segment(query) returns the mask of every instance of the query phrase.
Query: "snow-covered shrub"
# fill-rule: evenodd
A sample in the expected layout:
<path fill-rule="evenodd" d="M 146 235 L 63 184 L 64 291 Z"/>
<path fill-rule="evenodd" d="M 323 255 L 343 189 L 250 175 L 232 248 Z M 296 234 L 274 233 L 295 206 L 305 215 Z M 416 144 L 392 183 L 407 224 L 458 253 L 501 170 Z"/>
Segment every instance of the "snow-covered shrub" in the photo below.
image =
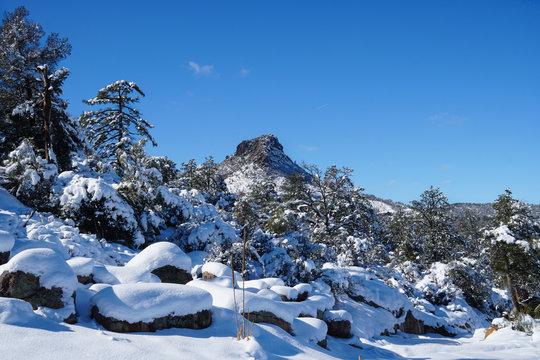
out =
<path fill-rule="evenodd" d="M 57 169 L 56 165 L 48 162 L 35 154 L 34 150 L 29 141 L 25 139 L 21 143 L 15 150 L 10 153 L 0 169 L 4 187 L 26 205 L 47 211 L 52 209 L 50 198 L 51 186 L 55 180 L 57 175 Z"/>
<path fill-rule="evenodd" d="M 463 293 L 463 295 L 468 304 L 478 309 L 485 310 L 492 306 L 490 294 L 492 285 L 489 275 L 486 272 L 485 267 L 479 266 L 477 261 L 469 258 L 463 258 L 462 260 L 453 261 L 449 265 L 448 275 L 450 279 Z"/>
<path fill-rule="evenodd" d="M 144 239 L 138 230 L 133 210 L 119 195 L 112 185 L 100 178 L 91 178 L 71 173 L 62 173 L 60 178 L 67 181 L 66 185 L 62 190 L 59 200 L 60 213 L 62 217 L 72 219 L 82 231 L 92 233 L 105 239 L 137 246 L 144 243 Z"/>

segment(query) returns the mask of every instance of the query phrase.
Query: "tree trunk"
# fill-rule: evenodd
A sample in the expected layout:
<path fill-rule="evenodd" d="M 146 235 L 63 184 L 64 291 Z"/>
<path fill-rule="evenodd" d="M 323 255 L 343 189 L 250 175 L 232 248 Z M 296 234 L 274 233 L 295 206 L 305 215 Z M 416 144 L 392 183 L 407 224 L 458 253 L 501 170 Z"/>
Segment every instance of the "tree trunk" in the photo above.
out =
<path fill-rule="evenodd" d="M 519 303 L 517 290 L 511 277 L 508 273 L 506 275 L 507 289 L 509 293 L 510 297 L 511 300 L 514 307 L 518 312 L 521 311 L 521 304 Z"/>
<path fill-rule="evenodd" d="M 50 152 L 49 152 L 51 140 L 50 129 L 51 112 L 52 104 L 52 90 L 48 70 L 48 66 L 45 65 L 38 68 L 38 69 L 41 74 L 43 79 L 44 89 L 42 93 L 43 108 L 43 123 L 44 141 L 45 159 L 50 163 Z"/>

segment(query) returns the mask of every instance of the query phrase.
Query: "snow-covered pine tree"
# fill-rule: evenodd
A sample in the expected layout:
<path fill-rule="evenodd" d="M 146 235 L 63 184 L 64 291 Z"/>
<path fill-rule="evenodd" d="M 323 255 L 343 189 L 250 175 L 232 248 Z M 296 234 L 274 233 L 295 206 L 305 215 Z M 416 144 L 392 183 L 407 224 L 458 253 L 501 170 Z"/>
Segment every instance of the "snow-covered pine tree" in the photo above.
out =
<path fill-rule="evenodd" d="M 66 38 L 60 38 L 58 34 L 52 33 L 44 40 L 45 33 L 40 25 L 28 19 L 29 12 L 22 6 L 5 15 L 0 30 L 0 105 L 0 130 L 4 135 L 0 142 L 0 153 L 6 154 L 19 145 L 24 138 L 29 139 L 34 149 L 41 149 L 44 159 L 54 162 L 55 158 L 51 151 L 61 155 L 58 159 L 58 164 L 61 170 L 70 168 L 70 154 L 77 151 L 81 144 L 80 133 L 65 111 L 68 104 L 60 98 L 63 83 L 69 74 L 68 70 L 64 68 L 58 69 L 58 63 L 70 54 L 71 47 Z"/>
<path fill-rule="evenodd" d="M 329 167 L 324 171 L 313 165 L 303 165 L 309 177 L 298 174 L 294 174 L 286 178 L 282 188 L 284 199 L 289 210 L 297 213 L 309 225 L 315 242 L 325 245 L 333 249 L 338 253 L 344 249 L 348 250 L 345 263 L 354 264 L 383 260 L 385 252 L 380 245 L 381 229 L 376 215 L 363 194 L 361 188 L 355 187 L 351 179 L 352 170 L 347 168 L 338 169 L 335 165 Z"/>
<path fill-rule="evenodd" d="M 527 205 L 513 198 L 511 190 L 506 188 L 505 194 L 500 195 L 493 205 L 496 213 L 494 220 L 495 228 L 486 231 L 485 235 L 490 254 L 490 261 L 492 269 L 498 276 L 498 282 L 506 286 L 514 307 L 520 311 L 522 307 L 520 302 L 540 291 L 540 223 L 532 215 Z"/>
<path fill-rule="evenodd" d="M 122 176 L 127 167 L 132 166 L 136 162 L 134 151 L 139 140 L 149 141 L 156 147 L 156 143 L 149 132 L 153 126 L 146 120 L 142 118 L 140 112 L 132 105 L 139 102 L 137 94 L 145 96 L 136 83 L 120 80 L 101 89 L 96 97 L 82 102 L 92 106 L 105 106 L 98 110 L 84 112 L 80 118 L 81 124 L 86 128 L 93 147 L 97 154 L 108 163 L 112 164 Z"/>
<path fill-rule="evenodd" d="M 16 149 L 9 153 L 7 158 L 0 167 L 0 172 L 2 184 L 7 190 L 18 198 L 22 202 L 28 206 L 36 208 L 43 211 L 51 211 L 50 189 L 56 178 L 57 174 L 57 167 L 38 156 L 36 154 L 29 140 L 24 139 Z"/>
<path fill-rule="evenodd" d="M 451 226 L 451 220 L 446 211 L 449 204 L 446 197 L 439 188 L 435 188 L 432 186 L 421 194 L 420 199 L 411 201 L 411 207 L 414 212 L 414 231 L 423 245 L 421 256 L 428 265 L 438 261 L 449 260 L 456 259 L 463 250 L 464 246 L 464 241 L 453 230 Z"/>

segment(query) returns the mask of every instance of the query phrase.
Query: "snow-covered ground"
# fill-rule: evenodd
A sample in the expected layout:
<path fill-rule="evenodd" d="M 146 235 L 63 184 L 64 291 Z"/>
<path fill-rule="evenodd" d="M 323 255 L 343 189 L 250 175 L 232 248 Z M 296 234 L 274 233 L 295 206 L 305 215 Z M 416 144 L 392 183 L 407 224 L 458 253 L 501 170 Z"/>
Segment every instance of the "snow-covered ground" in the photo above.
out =
<path fill-rule="evenodd" d="M 1 268 L 7 270 L 26 270 L 41 276 L 46 287 L 51 276 L 53 283 L 70 291 L 77 286 L 75 306 L 78 314 L 78 323 L 72 325 L 59 321 L 46 312 L 34 310 L 23 300 L 0 298 L 0 359 L 7 359 L 208 359 L 336 359 L 433 359 L 540 359 L 540 335 L 535 332 L 532 336 L 505 328 L 494 333 L 484 340 L 485 327 L 478 328 L 472 333 L 464 331 L 452 338 L 435 335 L 410 335 L 399 332 L 391 336 L 380 336 L 381 332 L 402 321 L 403 310 L 411 309 L 428 324 L 442 321 L 446 324 L 468 321 L 477 326 L 482 323 L 470 309 L 457 303 L 443 308 L 432 307 L 424 311 L 410 302 L 408 297 L 383 282 L 365 269 L 352 267 L 345 270 L 355 290 L 354 295 L 363 297 L 365 302 L 355 301 L 345 295 L 335 301 L 328 286 L 318 282 L 287 288 L 280 279 L 272 278 L 246 281 L 246 304 L 251 311 L 270 311 L 292 325 L 294 336 L 274 325 L 257 323 L 249 340 L 237 341 L 231 273 L 229 268 L 209 263 L 203 268 L 219 277 L 210 281 L 194 280 L 187 285 L 162 286 L 150 270 L 172 262 L 180 268 L 200 267 L 203 253 L 185 254 L 170 244 L 149 247 L 136 258 L 137 251 L 97 240 L 94 236 L 82 234 L 70 224 L 52 216 L 31 212 L 0 187 L 0 228 L 5 249 L 11 248 L 11 262 Z M 193 308 L 191 312 L 211 308 L 213 321 L 210 327 L 201 330 L 179 329 L 158 330 L 154 333 L 117 333 L 106 330 L 89 317 L 92 303 L 107 311 L 101 300 L 109 306 L 112 292 L 125 307 L 140 312 L 134 321 L 145 316 L 151 319 L 171 313 L 179 306 Z M 327 328 L 324 322 L 315 318 L 317 311 L 331 310 L 325 318 L 352 320 L 352 339 L 338 339 L 327 335 L 327 350 L 316 344 L 323 339 Z M 308 300 L 300 302 L 281 302 L 278 292 L 292 296 L 294 292 L 309 292 Z M 91 270 L 98 285 L 73 284 L 74 275 L 87 275 Z M 186 294 L 194 298 L 193 304 L 178 305 Z M 118 315 L 119 307 L 115 305 L 109 315 L 128 318 L 131 314 Z M 166 304 L 169 308 L 157 313 L 154 304 Z M 236 290 L 236 303 L 240 308 L 242 291 Z M 156 254 L 162 251 L 168 256 L 165 263 Z M 419 285 L 430 286 L 431 280 L 427 279 Z M 40 266 L 33 266 L 31 261 L 40 261 Z M 302 314 L 313 318 L 298 318 Z M 237 276 L 237 289 L 241 282 Z"/>

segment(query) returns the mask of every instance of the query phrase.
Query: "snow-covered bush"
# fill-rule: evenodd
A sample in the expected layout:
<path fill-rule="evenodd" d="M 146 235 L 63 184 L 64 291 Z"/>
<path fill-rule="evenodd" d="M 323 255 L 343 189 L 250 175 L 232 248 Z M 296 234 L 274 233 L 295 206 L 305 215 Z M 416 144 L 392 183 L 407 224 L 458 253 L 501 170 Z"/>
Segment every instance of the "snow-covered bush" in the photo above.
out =
<path fill-rule="evenodd" d="M 468 304 L 480 310 L 486 310 L 492 306 L 490 294 L 492 285 L 490 276 L 487 272 L 485 266 L 479 266 L 478 262 L 469 258 L 462 258 L 464 259 L 453 261 L 449 265 L 448 275 L 450 279 L 463 293 L 463 295 Z"/>
<path fill-rule="evenodd" d="M 101 178 L 92 178 L 70 173 L 61 173 L 60 179 L 66 181 L 66 186 L 62 188 L 62 192 L 59 198 L 60 213 L 62 217 L 72 219 L 82 231 L 96 234 L 97 236 L 109 240 L 137 246 L 144 243 L 144 239 L 138 230 L 133 210 L 119 195 L 112 185 Z"/>
<path fill-rule="evenodd" d="M 10 153 L 0 169 L 3 185 L 7 190 L 25 204 L 42 210 L 51 210 L 51 205 L 50 196 L 51 186 L 55 180 L 57 175 L 57 169 L 56 165 L 49 163 L 36 155 L 32 146 L 29 141 L 25 139 L 21 143 L 15 150 Z"/>

